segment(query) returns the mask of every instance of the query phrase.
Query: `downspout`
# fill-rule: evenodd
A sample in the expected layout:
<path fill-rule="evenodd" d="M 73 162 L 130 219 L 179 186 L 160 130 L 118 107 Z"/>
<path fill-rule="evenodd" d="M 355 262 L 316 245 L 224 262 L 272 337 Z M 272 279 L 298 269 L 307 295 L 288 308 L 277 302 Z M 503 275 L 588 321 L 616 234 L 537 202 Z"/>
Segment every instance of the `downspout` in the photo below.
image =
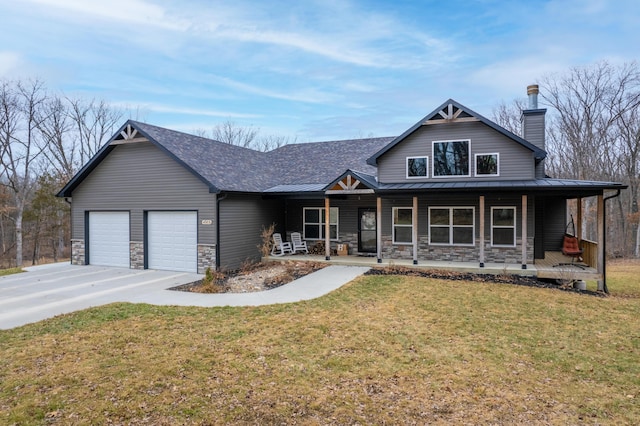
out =
<path fill-rule="evenodd" d="M 618 197 L 622 191 L 618 188 L 615 194 L 603 198 L 603 222 L 604 220 L 603 227 L 603 251 L 604 255 L 603 264 L 603 289 L 606 294 L 609 294 L 606 277 L 606 238 L 607 234 L 606 225 L 606 201 L 610 199 Z"/>
<path fill-rule="evenodd" d="M 216 195 L 216 270 L 219 271 L 221 266 L 220 259 L 220 201 L 221 201 L 227 198 L 228 194 L 225 194 L 221 196 Z"/>

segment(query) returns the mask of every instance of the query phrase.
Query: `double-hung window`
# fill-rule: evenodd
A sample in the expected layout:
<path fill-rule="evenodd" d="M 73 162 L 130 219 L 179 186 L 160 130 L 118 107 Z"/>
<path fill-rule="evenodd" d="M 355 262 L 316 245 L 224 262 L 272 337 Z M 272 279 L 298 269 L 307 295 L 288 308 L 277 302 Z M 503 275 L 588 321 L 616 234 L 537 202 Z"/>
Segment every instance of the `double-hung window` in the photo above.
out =
<path fill-rule="evenodd" d="M 451 177 L 470 176 L 470 140 L 455 140 L 453 141 L 433 141 L 433 159 L 432 157 L 433 168 L 432 177 Z"/>
<path fill-rule="evenodd" d="M 413 232 L 413 209 L 410 207 L 392 207 L 393 217 L 393 244 L 410 244 L 414 241 L 412 240 Z"/>
<path fill-rule="evenodd" d="M 472 207 L 429 207 L 429 243 L 435 245 L 474 245 L 474 239 L 475 209 Z"/>
<path fill-rule="evenodd" d="M 515 207 L 491 207 L 491 242 L 492 246 L 503 247 L 515 247 L 516 243 L 516 211 Z"/>
<path fill-rule="evenodd" d="M 317 207 L 309 207 L 307 208 L 303 208 L 303 221 L 304 239 L 315 240 L 320 240 L 325 239 L 325 209 Z M 338 225 L 339 211 L 338 207 L 330 207 L 329 222 L 331 240 L 337 240 L 338 236 Z"/>

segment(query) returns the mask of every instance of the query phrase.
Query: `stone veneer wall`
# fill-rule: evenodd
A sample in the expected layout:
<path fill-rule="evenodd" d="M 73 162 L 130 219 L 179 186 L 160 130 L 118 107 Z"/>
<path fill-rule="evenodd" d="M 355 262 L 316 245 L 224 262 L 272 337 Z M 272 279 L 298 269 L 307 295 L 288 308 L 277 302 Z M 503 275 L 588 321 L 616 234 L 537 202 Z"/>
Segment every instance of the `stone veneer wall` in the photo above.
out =
<path fill-rule="evenodd" d="M 216 269 L 216 244 L 198 244 L 197 249 L 197 274 L 204 274 L 207 268 Z"/>
<path fill-rule="evenodd" d="M 71 242 L 71 264 L 76 265 L 85 265 L 85 245 L 84 240 L 72 239 Z"/>
<path fill-rule="evenodd" d="M 428 240 L 428 236 L 420 236 L 418 243 L 418 260 L 437 261 L 479 262 L 479 246 L 448 246 L 429 245 Z M 485 263 L 496 263 L 521 264 L 521 239 L 516 240 L 516 247 L 506 248 L 491 247 L 490 241 L 485 241 Z M 402 244 L 393 244 L 391 236 L 382 236 L 382 254 L 383 258 L 392 259 L 413 259 L 413 249 L 412 245 Z M 527 264 L 534 264 L 534 256 L 533 237 L 529 237 L 527 248 Z"/>
<path fill-rule="evenodd" d="M 144 242 L 138 242 L 130 241 L 130 269 L 144 269 Z"/>

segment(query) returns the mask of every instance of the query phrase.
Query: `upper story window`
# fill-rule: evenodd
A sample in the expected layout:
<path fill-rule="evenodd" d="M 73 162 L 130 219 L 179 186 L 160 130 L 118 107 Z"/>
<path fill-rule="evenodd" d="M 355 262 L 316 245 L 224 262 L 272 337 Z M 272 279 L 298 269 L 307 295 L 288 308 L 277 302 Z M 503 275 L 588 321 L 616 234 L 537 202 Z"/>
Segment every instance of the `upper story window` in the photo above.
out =
<path fill-rule="evenodd" d="M 456 141 L 433 141 L 433 177 L 449 177 L 470 176 L 470 140 L 460 140 Z"/>
<path fill-rule="evenodd" d="M 499 153 L 491 153 L 487 154 L 475 154 L 475 176 L 499 176 Z"/>
<path fill-rule="evenodd" d="M 314 240 L 325 239 L 325 209 L 316 207 L 305 207 L 303 210 L 303 225 L 304 239 Z M 338 236 L 338 227 L 339 209 L 336 207 L 330 207 L 329 224 L 330 240 L 337 240 Z"/>
<path fill-rule="evenodd" d="M 422 178 L 427 177 L 428 163 L 428 157 L 425 156 L 421 157 L 406 157 L 406 178 Z"/>

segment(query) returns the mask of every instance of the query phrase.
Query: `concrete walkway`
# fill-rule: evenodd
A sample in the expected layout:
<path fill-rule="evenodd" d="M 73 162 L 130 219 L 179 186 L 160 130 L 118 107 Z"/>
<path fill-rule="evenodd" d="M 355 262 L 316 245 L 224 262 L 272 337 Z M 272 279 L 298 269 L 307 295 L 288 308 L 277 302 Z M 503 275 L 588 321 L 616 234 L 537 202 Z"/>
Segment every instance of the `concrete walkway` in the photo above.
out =
<path fill-rule="evenodd" d="M 155 305 L 212 307 L 217 306 L 253 306 L 295 302 L 317 298 L 338 288 L 367 271 L 368 267 L 332 265 L 288 284 L 269 291 L 246 293 L 203 294 L 166 290 L 169 288 L 200 280 L 202 275 L 181 272 L 146 270 L 92 266 L 76 266 L 65 263 L 54 264 L 23 268 L 28 272 L 0 277 L 0 329 L 8 329 L 75 311 L 116 302 L 146 303 Z"/>

